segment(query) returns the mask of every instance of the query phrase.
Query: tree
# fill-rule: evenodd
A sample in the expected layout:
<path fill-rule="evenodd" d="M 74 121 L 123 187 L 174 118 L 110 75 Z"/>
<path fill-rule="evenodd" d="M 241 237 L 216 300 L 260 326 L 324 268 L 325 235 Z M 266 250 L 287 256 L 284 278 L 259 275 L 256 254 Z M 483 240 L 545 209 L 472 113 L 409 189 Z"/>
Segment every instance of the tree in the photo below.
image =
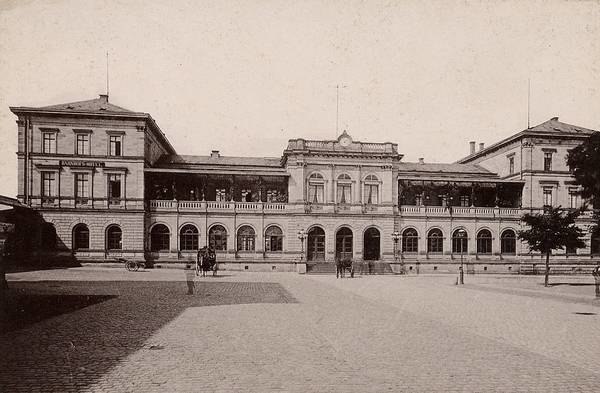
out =
<path fill-rule="evenodd" d="M 597 209 L 600 207 L 600 132 L 596 132 L 590 136 L 587 140 L 570 151 L 567 157 L 567 163 L 577 183 L 582 186 L 581 196 L 591 201 L 592 204 L 595 209 L 595 218 L 598 223 L 600 216 Z"/>
<path fill-rule="evenodd" d="M 563 211 L 560 207 L 555 208 L 548 208 L 544 214 L 524 214 L 521 219 L 530 229 L 518 231 L 518 235 L 519 239 L 526 241 L 531 251 L 537 251 L 546 256 L 545 269 L 545 280 L 544 285 L 547 287 L 549 283 L 549 258 L 553 250 L 568 248 L 581 248 L 586 246 L 582 238 L 584 234 L 582 230 L 575 225 L 575 220 L 580 213 L 580 210 L 570 211 Z"/>

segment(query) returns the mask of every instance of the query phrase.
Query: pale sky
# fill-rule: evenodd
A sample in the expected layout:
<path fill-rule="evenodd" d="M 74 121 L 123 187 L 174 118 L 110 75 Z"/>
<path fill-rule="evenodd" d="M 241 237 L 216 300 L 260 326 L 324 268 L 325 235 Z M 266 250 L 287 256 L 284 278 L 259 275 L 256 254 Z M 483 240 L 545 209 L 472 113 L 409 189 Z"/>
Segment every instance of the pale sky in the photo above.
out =
<path fill-rule="evenodd" d="M 214 148 L 229 156 L 280 156 L 289 138 L 332 139 L 336 137 L 336 84 L 347 85 L 340 93 L 340 129 L 347 129 L 355 140 L 398 143 L 405 161 L 452 162 L 466 155 L 470 139 L 488 145 L 527 127 L 527 80 L 531 79 L 531 125 L 559 116 L 561 121 L 600 130 L 600 1 L 547 1 L 306 1 L 168 1 L 0 0 L 0 195 L 16 196 L 16 119 L 7 106 L 41 106 L 90 99 L 105 91 L 106 51 L 110 53 L 110 103 L 151 114 L 180 154 L 206 155 Z"/>

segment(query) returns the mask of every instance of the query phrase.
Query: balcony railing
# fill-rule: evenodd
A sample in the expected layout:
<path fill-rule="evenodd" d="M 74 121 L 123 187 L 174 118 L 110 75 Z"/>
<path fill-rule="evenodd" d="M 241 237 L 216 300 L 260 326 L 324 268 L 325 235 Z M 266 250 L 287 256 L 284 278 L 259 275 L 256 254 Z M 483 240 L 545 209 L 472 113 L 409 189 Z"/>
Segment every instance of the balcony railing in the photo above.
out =
<path fill-rule="evenodd" d="M 388 205 L 338 204 L 329 203 L 319 204 L 291 203 L 258 202 L 216 201 L 189 201 L 167 200 L 149 200 L 147 205 L 150 211 L 163 212 L 205 212 L 270 213 L 297 213 L 330 214 L 334 213 L 343 214 L 391 214 L 394 206 Z M 440 217 L 446 216 L 463 217 L 495 217 L 518 218 L 525 212 L 521 209 L 515 208 L 481 207 L 454 207 L 401 205 L 398 212 L 404 216 L 417 216 Z"/>
<path fill-rule="evenodd" d="M 523 213 L 522 209 L 518 208 L 481 207 L 462 207 L 454 206 L 450 207 L 438 206 L 422 206 L 402 205 L 399 210 L 401 215 L 408 216 L 443 216 L 476 217 L 505 217 L 516 218 L 520 217 Z"/>
<path fill-rule="evenodd" d="M 261 202 L 246 202 L 224 201 L 188 201 L 166 200 L 150 200 L 148 204 L 149 210 L 154 211 L 166 211 L 209 212 L 254 212 L 258 213 L 263 211 L 270 212 L 285 212 L 287 204 L 283 203 Z"/>

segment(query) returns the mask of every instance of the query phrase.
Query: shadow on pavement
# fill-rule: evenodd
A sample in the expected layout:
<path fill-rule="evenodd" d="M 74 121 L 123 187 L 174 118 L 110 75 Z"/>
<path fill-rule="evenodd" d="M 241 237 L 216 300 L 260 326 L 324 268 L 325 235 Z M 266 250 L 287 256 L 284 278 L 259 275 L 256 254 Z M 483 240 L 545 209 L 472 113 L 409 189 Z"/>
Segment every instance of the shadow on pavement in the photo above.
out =
<path fill-rule="evenodd" d="M 188 295 L 189 289 L 187 279 L 176 282 L 122 281 L 102 282 L 10 282 L 11 291 L 20 292 L 22 300 L 17 302 L 27 309 L 29 314 L 39 311 L 41 315 L 36 322 L 34 316 L 21 320 L 22 327 L 0 335 L 0 391 L 79 391 L 86 390 L 127 356 L 141 350 L 148 350 L 146 343 L 152 335 L 188 308 L 193 307 L 259 303 L 297 303 L 296 299 L 278 283 L 242 282 L 195 281 L 193 296 Z"/>
<path fill-rule="evenodd" d="M 107 295 L 102 296 L 90 295 L 42 295 L 28 294 L 23 291 L 14 292 L 9 290 L 7 301 L 6 310 L 0 323 L 0 334 L 14 330 L 20 329 L 48 318 L 63 314 L 72 312 L 82 308 L 108 300 L 115 297 Z"/>

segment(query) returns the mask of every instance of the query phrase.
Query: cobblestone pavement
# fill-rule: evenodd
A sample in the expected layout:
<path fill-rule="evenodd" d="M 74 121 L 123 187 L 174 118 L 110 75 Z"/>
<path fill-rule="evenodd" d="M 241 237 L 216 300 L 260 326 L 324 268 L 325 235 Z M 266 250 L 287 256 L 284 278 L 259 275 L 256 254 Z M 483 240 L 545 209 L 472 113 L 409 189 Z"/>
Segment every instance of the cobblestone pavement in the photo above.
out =
<path fill-rule="evenodd" d="M 34 296 L 79 296 L 88 302 L 37 321 L 29 321 L 0 336 L 0 391 L 184 392 L 203 391 L 317 391 L 370 392 L 393 391 L 542 391 L 546 392 L 597 391 L 600 383 L 598 333 L 599 315 L 580 315 L 573 312 L 600 313 L 597 306 L 478 289 L 484 282 L 463 288 L 453 285 L 453 276 L 406 277 L 376 276 L 337 280 L 332 276 L 304 276 L 293 274 L 225 273 L 219 278 L 191 278 L 180 271 L 167 270 L 133 274 L 114 269 L 85 269 L 9 274 L 11 291 Z M 189 279 L 194 281 L 194 295 L 187 295 Z"/>

